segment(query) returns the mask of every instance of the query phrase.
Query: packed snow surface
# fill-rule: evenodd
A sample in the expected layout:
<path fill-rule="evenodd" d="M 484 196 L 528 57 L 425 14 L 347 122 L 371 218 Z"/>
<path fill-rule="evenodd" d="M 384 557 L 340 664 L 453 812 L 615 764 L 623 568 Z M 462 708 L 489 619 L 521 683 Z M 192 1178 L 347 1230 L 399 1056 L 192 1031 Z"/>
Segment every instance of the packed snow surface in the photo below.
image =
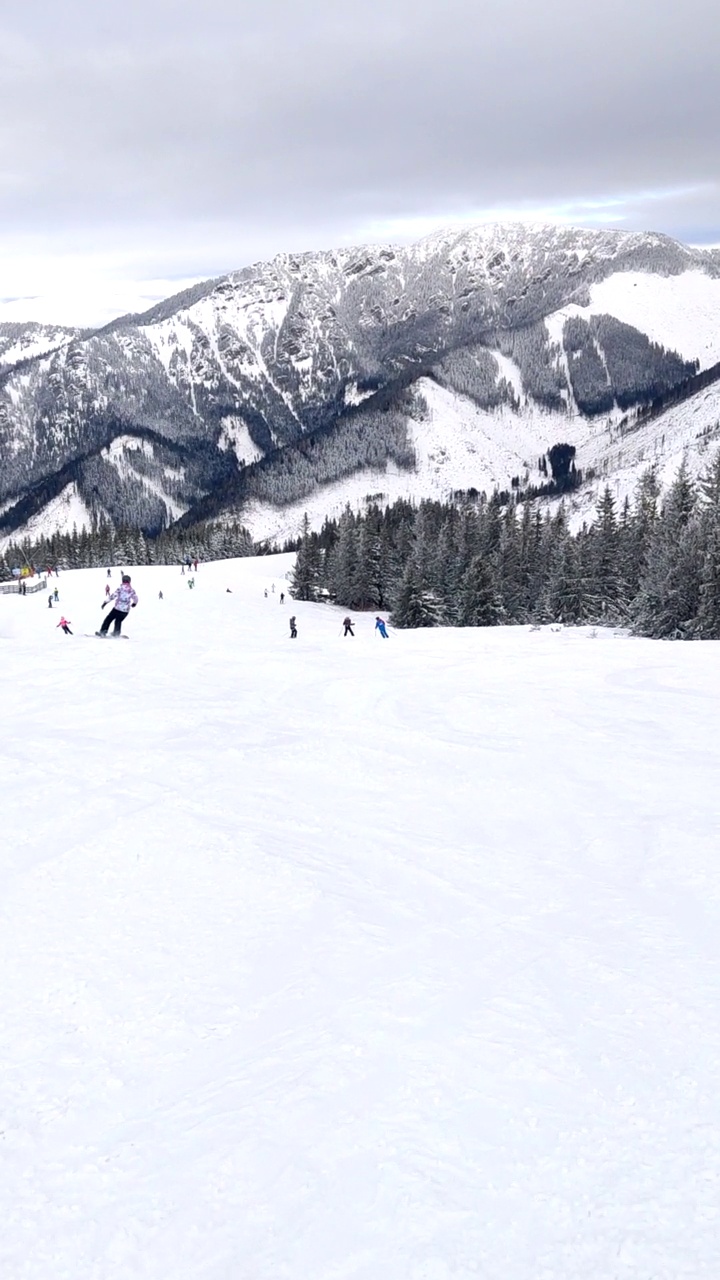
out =
<path fill-rule="evenodd" d="M 341 609 L 279 601 L 290 557 L 200 565 L 193 591 L 175 567 L 132 571 L 141 602 L 126 624 L 127 642 L 84 637 L 98 625 L 106 575 L 101 569 L 60 575 L 60 605 L 76 634 L 64 636 L 45 596 L 0 596 L 0 650 L 3 660 L 0 1067 L 1 1088 L 0 1273 L 4 1280 L 670 1280 L 717 1277 L 720 1168 L 720 889 L 718 821 L 720 646 L 654 643 L 590 630 L 435 630 L 375 636 L 372 617 L 359 616 L 355 639 L 339 637 Z M 299 639 L 288 639 L 289 612 L 297 613 Z"/>

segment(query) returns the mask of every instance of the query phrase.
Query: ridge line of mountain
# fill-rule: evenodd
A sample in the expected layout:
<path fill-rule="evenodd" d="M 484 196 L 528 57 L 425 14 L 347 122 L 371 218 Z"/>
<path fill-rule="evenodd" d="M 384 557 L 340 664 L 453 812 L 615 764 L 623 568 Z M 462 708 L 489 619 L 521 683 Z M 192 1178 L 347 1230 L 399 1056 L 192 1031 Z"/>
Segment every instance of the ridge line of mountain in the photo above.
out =
<path fill-rule="evenodd" d="M 0 327 L 0 508 L 4 529 L 33 508 L 44 487 L 73 475 L 67 518 L 102 519 L 152 532 L 205 511 L 220 519 L 289 509 L 365 483 L 422 496 L 429 491 L 505 488 L 557 439 L 567 437 L 589 456 L 585 468 L 615 469 L 614 442 L 629 420 L 645 429 L 652 417 L 701 393 L 701 378 L 720 358 L 720 252 L 685 246 L 661 234 L 496 224 L 433 234 L 410 246 L 359 246 L 315 253 L 287 254 L 193 285 L 139 313 L 119 317 L 95 330 L 70 331 L 59 326 Z"/>

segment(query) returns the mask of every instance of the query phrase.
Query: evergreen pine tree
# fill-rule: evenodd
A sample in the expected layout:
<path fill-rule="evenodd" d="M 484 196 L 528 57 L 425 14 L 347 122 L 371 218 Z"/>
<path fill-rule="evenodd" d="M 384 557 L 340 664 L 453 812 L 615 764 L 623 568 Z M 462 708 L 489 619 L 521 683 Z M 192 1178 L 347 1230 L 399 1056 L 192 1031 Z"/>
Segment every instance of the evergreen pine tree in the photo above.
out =
<path fill-rule="evenodd" d="M 497 626 L 501 619 L 502 609 L 493 573 L 489 564 L 482 556 L 477 556 L 472 560 L 463 580 L 461 618 L 462 626 Z"/>
<path fill-rule="evenodd" d="M 317 600 L 320 587 L 322 560 L 316 537 L 310 532 L 309 518 L 306 512 L 304 517 L 302 538 L 297 552 L 295 565 L 290 578 L 290 589 L 294 599 L 306 601 Z"/>
<path fill-rule="evenodd" d="M 414 556 L 407 563 L 392 611 L 391 620 L 397 628 L 413 628 L 434 627 L 441 623 L 441 608 L 438 600 L 434 593 L 424 586 Z"/>
<path fill-rule="evenodd" d="M 614 499 L 607 485 L 598 503 L 596 520 L 590 535 L 590 608 L 595 622 L 614 622 L 624 615 L 625 604 L 620 566 L 620 542 Z"/>
<path fill-rule="evenodd" d="M 691 636 L 695 631 L 700 598 L 701 542 L 698 523 L 695 517 L 696 491 L 684 461 L 668 494 L 661 515 L 655 523 L 648 547 L 645 566 L 637 596 L 632 606 L 634 628 L 641 634 L 658 638 Z"/>
<path fill-rule="evenodd" d="M 703 501 L 702 526 L 703 558 L 699 594 L 699 606 L 697 618 L 697 632 L 704 639 L 720 639 L 720 451 L 718 451 L 710 470 L 699 482 Z"/>

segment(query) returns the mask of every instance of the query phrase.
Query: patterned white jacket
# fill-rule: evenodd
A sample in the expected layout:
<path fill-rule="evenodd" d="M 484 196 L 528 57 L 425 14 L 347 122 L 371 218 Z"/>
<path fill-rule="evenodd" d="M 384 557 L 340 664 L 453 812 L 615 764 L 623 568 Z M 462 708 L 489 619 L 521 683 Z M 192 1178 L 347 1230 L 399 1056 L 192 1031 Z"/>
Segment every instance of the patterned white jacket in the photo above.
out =
<path fill-rule="evenodd" d="M 130 584 L 122 584 L 109 598 L 109 603 L 112 603 L 115 609 L 119 612 L 128 613 L 132 605 L 136 605 L 138 602 L 137 594 Z"/>

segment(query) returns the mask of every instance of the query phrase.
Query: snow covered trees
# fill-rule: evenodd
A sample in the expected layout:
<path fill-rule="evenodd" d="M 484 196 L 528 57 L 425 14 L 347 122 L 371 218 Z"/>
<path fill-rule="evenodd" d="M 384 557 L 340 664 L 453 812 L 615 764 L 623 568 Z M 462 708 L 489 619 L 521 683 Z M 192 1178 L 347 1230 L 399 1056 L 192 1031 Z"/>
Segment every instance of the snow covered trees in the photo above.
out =
<path fill-rule="evenodd" d="M 236 522 L 219 525 L 196 525 L 189 529 L 175 526 L 154 538 L 146 537 L 139 529 L 122 527 L 115 529 L 105 521 L 100 521 L 92 529 L 74 530 L 69 534 L 56 534 L 33 541 L 26 539 L 19 543 L 11 543 L 5 551 L 4 565 L 33 564 L 40 568 L 50 565 L 68 569 L 127 564 L 178 564 L 189 555 L 204 560 L 237 557 L 254 554 L 257 550 L 247 530 Z M 3 573 L 3 562 L 0 561 L 0 577 L 10 575 Z"/>
<path fill-rule="evenodd" d="M 630 625 L 637 633 L 662 638 L 720 638 L 720 454 L 697 486 L 683 466 L 660 507 L 658 478 L 652 467 L 640 480 L 634 502 L 626 502 L 620 514 L 609 487 L 600 496 L 594 522 L 572 535 L 563 506 L 544 515 L 536 505 L 478 498 L 461 506 L 427 501 L 415 506 L 403 500 L 384 510 L 372 505 L 364 515 L 347 509 L 338 523 L 328 521 L 319 535 L 305 531 L 298 555 L 296 596 L 305 599 L 329 598 L 352 609 L 390 608 L 395 627 L 472 626 L 552 621 Z"/>

